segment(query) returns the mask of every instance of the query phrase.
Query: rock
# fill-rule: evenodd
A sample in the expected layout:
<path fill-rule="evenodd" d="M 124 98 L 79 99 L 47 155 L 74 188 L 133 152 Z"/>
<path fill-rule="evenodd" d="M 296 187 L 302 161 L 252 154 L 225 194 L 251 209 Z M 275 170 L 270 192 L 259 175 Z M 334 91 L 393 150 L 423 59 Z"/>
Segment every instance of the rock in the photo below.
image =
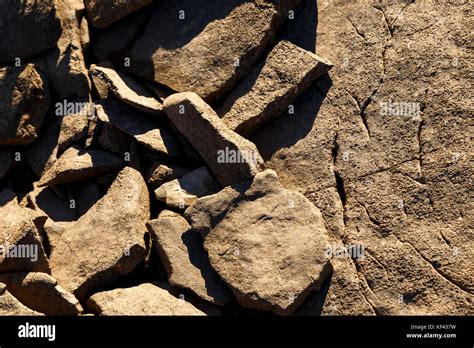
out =
<path fill-rule="evenodd" d="M 146 5 L 150 4 L 153 0 L 100 0 L 102 1 L 94 0 L 85 0 L 85 4 L 87 11 L 88 17 L 92 25 L 99 28 L 103 28 L 122 18 Z"/>
<path fill-rule="evenodd" d="M 103 148 L 108 150 L 122 155 L 129 150 L 133 138 L 127 134 L 123 132 L 116 127 L 109 123 L 102 123 L 101 129 L 98 141 Z"/>
<path fill-rule="evenodd" d="M 32 171 L 40 178 L 43 174 L 57 159 L 58 148 L 59 128 L 57 124 L 53 123 L 41 134 L 38 139 L 29 146 L 25 152 L 25 158 Z"/>
<path fill-rule="evenodd" d="M 99 186 L 96 182 L 92 181 L 88 181 L 90 182 L 83 183 L 73 188 L 74 194 L 75 205 L 75 209 L 78 213 L 81 216 L 98 201 L 101 197 Z"/>
<path fill-rule="evenodd" d="M 185 217 L 190 221 L 192 226 L 206 236 L 204 246 L 207 251 L 212 266 L 232 291 L 237 300 L 242 306 L 260 310 L 267 310 L 284 315 L 290 314 L 302 304 L 304 300 L 313 289 L 318 289 L 332 268 L 329 259 L 324 255 L 329 245 L 321 212 L 301 194 L 284 189 L 279 182 L 275 172 L 269 169 L 256 175 L 253 181 L 226 188 L 217 194 L 201 198 L 185 212 Z"/>
<path fill-rule="evenodd" d="M 143 34 L 134 42 L 132 46 L 117 58 L 117 68 L 126 70 L 169 87 L 178 92 L 195 92 L 208 102 L 213 102 L 230 91 L 238 79 L 248 73 L 255 62 L 273 41 L 276 29 L 288 12 L 298 1 L 250 1 L 234 0 L 216 5 L 203 0 L 190 2 L 183 0 L 167 0 L 155 8 Z M 129 66 L 125 65 L 123 60 L 128 57 L 130 62 Z"/>
<path fill-rule="evenodd" d="M 84 109 L 88 109 L 85 107 L 82 111 L 73 114 L 69 114 L 64 116 L 60 118 L 60 132 L 58 140 L 58 144 L 59 150 L 64 151 L 71 145 L 76 142 L 85 137 L 88 133 L 89 116 L 87 116 L 87 113 Z"/>
<path fill-rule="evenodd" d="M 40 235 L 35 223 L 38 219 L 38 215 L 32 209 L 20 207 L 15 199 L 0 207 L 0 215 L 3 217 L 0 220 L 0 273 L 30 271 L 50 273 L 50 269 L 48 263 L 42 244 Z"/>
<path fill-rule="evenodd" d="M 70 202 L 67 201 L 58 196 L 50 187 L 34 187 L 34 190 L 27 195 L 29 206 L 40 214 L 47 216 L 54 221 L 73 221 L 77 220 L 78 216 L 77 212 L 71 208 Z"/>
<path fill-rule="evenodd" d="M 333 65 L 314 54 L 286 41 L 280 41 L 269 54 L 265 62 L 254 68 L 232 92 L 218 111 L 219 115 L 230 129 L 242 135 L 247 136 L 266 122 L 288 110 L 289 105 L 320 76 L 328 72 Z"/>
<path fill-rule="evenodd" d="M 0 69 L 0 89 L 2 92 L 0 95 L 0 112 L 2 116 L 0 119 L 0 145 L 27 145 L 34 141 L 39 135 L 39 130 L 49 106 L 50 99 L 46 81 L 35 68 L 33 64 L 28 65 L 16 68 L 10 67 Z"/>
<path fill-rule="evenodd" d="M 206 162 L 219 183 L 223 186 L 231 185 L 252 177 L 264 167 L 263 161 L 254 144 L 227 128 L 223 122 L 212 109 L 196 93 L 179 93 L 169 97 L 164 101 L 163 109 L 176 127 L 199 153 Z"/>
<path fill-rule="evenodd" d="M 147 233 L 145 224 L 150 219 L 149 195 L 146 185 L 140 173 L 129 167 L 125 167 L 118 175 L 106 194 L 92 207 L 62 234 L 50 257 L 50 261 L 53 277 L 58 280 L 59 284 L 72 293 L 81 301 L 85 300 L 92 293 L 110 284 L 118 277 L 130 273 L 145 257 L 148 251 L 143 235 Z M 75 257 L 71 258 L 72 253 Z"/>
<path fill-rule="evenodd" d="M 47 0 L 39 2 L 26 1 L 20 2 L 16 0 L 4 0 L 0 9 L 0 31 L 2 34 L 2 40 L 0 43 L 0 63 L 12 61 L 18 58 L 28 58 L 55 45 L 61 33 L 61 27 L 55 0 Z"/>
<path fill-rule="evenodd" d="M 88 98 L 90 91 L 91 85 L 85 61 L 81 38 L 80 21 L 78 13 L 79 9 L 72 6 L 71 1 L 67 1 L 59 0 L 59 12 L 62 29 L 62 33 L 54 49 L 49 52 L 46 57 L 48 73 L 48 77 L 59 99 L 65 99 L 69 97 L 75 97 Z"/>
<path fill-rule="evenodd" d="M 73 182 L 80 180 L 84 180 L 99 176 L 120 169 L 124 164 L 122 160 L 116 156 L 107 152 L 98 150 L 84 150 L 77 146 L 73 146 L 64 152 L 62 156 L 47 170 L 41 178 L 38 184 L 39 186 L 56 185 Z"/>
<path fill-rule="evenodd" d="M 12 152 L 11 148 L 0 148 L 0 179 L 3 179 L 8 173 L 13 166 L 14 164 L 13 152 Z"/>
<path fill-rule="evenodd" d="M 99 118 L 102 122 L 112 124 L 123 132 L 132 136 L 141 144 L 156 152 L 170 156 L 176 155 L 179 151 L 179 146 L 170 133 L 165 130 L 164 124 L 151 115 L 148 115 L 120 102 L 109 99 L 97 101 L 97 113 Z"/>
<path fill-rule="evenodd" d="M 166 203 L 166 205 L 174 209 L 183 210 L 190 206 L 192 203 L 200 197 L 208 195 L 216 192 L 219 190 L 219 186 L 207 169 L 206 167 L 201 167 L 192 171 L 180 178 L 165 183 L 155 190 L 155 196 L 157 200 Z"/>
<path fill-rule="evenodd" d="M 59 243 L 61 239 L 61 235 L 67 231 L 74 223 L 74 221 L 53 221 L 52 219 L 48 218 L 43 226 L 43 230 L 47 238 L 47 243 L 45 248 L 48 255 L 51 255 L 52 252 L 56 247 Z"/>
<path fill-rule="evenodd" d="M 29 308 L 35 311 L 48 315 L 56 316 L 59 315 L 79 315 L 82 311 L 82 307 L 74 296 L 58 285 L 56 280 L 46 273 L 31 272 L 29 273 L 22 272 L 20 273 L 14 273 L 0 274 L 0 281 L 6 285 L 6 289 L 16 298 Z"/>
<path fill-rule="evenodd" d="M 147 225 L 149 231 L 154 241 L 155 247 L 165 267 L 168 277 L 169 283 L 174 286 L 191 290 L 203 299 L 219 305 L 224 305 L 231 300 L 231 294 L 223 282 L 211 267 L 207 254 L 203 247 L 203 241 L 201 236 L 196 232 L 191 229 L 191 227 L 181 215 L 168 210 L 164 210 L 160 214 L 157 219 L 150 221 Z"/>
<path fill-rule="evenodd" d="M 158 163 L 153 163 L 149 169 L 146 176 L 147 180 L 147 184 L 153 188 L 157 188 L 166 182 L 179 178 L 185 175 L 190 172 L 189 170 L 178 166 L 170 165 L 166 165 Z"/>
<path fill-rule="evenodd" d="M 104 99 L 108 97 L 109 91 L 117 98 L 130 105 L 142 111 L 152 114 L 163 116 L 162 107 L 161 103 L 154 97 L 154 95 L 131 78 L 106 66 L 102 66 L 92 65 L 90 70 L 94 83 L 99 91 L 99 95 Z"/>
<path fill-rule="evenodd" d="M 0 316 L 38 316 L 43 314 L 34 311 L 28 308 L 15 298 L 11 293 L 6 290 L 5 284 L 0 284 Z"/>
<path fill-rule="evenodd" d="M 110 316 L 131 315 L 140 316 L 147 315 L 151 316 L 190 315 L 204 315 L 206 314 L 188 302 L 171 294 L 162 283 L 145 283 L 131 288 L 118 289 L 96 293 L 87 302 L 87 306 L 88 310 L 95 312 L 102 316 Z"/>

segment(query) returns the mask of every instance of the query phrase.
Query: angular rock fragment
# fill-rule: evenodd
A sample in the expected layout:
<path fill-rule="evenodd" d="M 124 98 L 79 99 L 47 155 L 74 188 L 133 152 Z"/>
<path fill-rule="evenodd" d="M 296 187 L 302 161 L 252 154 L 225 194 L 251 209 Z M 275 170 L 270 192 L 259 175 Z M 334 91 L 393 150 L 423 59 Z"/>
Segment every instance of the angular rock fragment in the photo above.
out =
<path fill-rule="evenodd" d="M 96 293 L 87 302 L 87 306 L 88 310 L 95 312 L 102 316 L 134 315 L 138 316 L 147 315 L 161 316 L 178 315 L 205 315 L 205 313 L 183 299 L 177 297 L 172 294 L 166 289 L 166 285 L 159 283 L 146 283 L 130 288 L 118 289 Z"/>
<path fill-rule="evenodd" d="M 48 77 L 56 93 L 60 99 L 65 99 L 69 97 L 78 97 L 87 98 L 90 93 L 91 84 L 85 62 L 84 54 L 82 46 L 79 13 L 79 7 L 73 3 L 76 1 L 66 1 L 60 0 L 58 5 L 62 31 L 61 35 L 54 49 L 48 52 L 46 59 L 48 72 Z"/>
<path fill-rule="evenodd" d="M 80 180 L 84 180 L 111 172 L 120 169 L 124 164 L 121 158 L 107 152 L 98 150 L 84 150 L 77 146 L 74 146 L 65 151 L 61 157 L 47 170 L 41 178 L 38 184 L 40 186 L 63 184 Z"/>
<path fill-rule="evenodd" d="M 75 221 L 55 221 L 49 218 L 48 218 L 43 226 L 43 230 L 46 236 L 47 242 L 45 248 L 48 255 L 51 255 L 52 252 L 59 243 L 61 239 L 61 235 L 69 229 L 69 227 L 73 225 Z"/>
<path fill-rule="evenodd" d="M 224 95 L 232 89 L 238 79 L 250 71 L 254 63 L 273 40 L 277 26 L 286 15 L 288 10 L 298 2 L 293 0 L 271 1 L 252 1 L 232 0 L 216 4 L 203 0 L 192 1 L 182 0 L 166 0 L 154 9 L 152 16 L 142 36 L 138 38 L 130 49 L 122 54 L 117 61 L 123 66 L 123 59 L 127 57 L 131 60 L 129 65 L 122 68 L 159 83 L 179 92 L 193 91 L 205 100 L 211 102 Z"/>
<path fill-rule="evenodd" d="M 29 144 L 35 140 L 39 134 L 39 130 L 49 106 L 50 98 L 46 81 L 38 72 L 33 64 L 29 64 L 21 67 L 10 67 L 0 69 L 0 106 L 0 113 L 2 116 L 0 119 L 0 145 L 24 145 Z"/>
<path fill-rule="evenodd" d="M 166 182 L 179 178 L 189 173 L 189 170 L 178 166 L 159 164 L 161 163 L 154 163 L 149 169 L 146 176 L 148 184 L 154 188 L 157 188 Z"/>
<path fill-rule="evenodd" d="M 188 173 L 182 177 L 165 183 L 155 190 L 155 195 L 156 199 L 166 203 L 166 205 L 174 209 L 183 210 L 190 206 L 192 203 L 200 197 L 214 193 L 219 190 L 219 186 L 207 169 L 206 167 L 201 167 Z"/>
<path fill-rule="evenodd" d="M 0 282 L 5 284 L 8 291 L 16 298 L 29 308 L 38 312 L 48 315 L 79 315 L 82 311 L 82 307 L 74 296 L 58 285 L 56 280 L 46 273 L 32 272 L 29 273 L 23 272 L 13 273 L 0 274 Z"/>
<path fill-rule="evenodd" d="M 88 130 L 89 118 L 86 111 L 89 107 L 85 106 L 82 110 L 77 113 L 65 115 L 60 120 L 60 132 L 58 140 L 58 144 L 59 150 L 63 151 L 67 149 L 70 145 L 83 138 L 87 135 Z"/>
<path fill-rule="evenodd" d="M 11 293 L 6 290 L 6 285 L 1 283 L 0 284 L 0 316 L 32 316 L 43 315 L 28 308 L 15 298 Z"/>
<path fill-rule="evenodd" d="M 30 271 L 50 273 L 48 262 L 41 241 L 40 235 L 35 223 L 38 218 L 38 214 L 32 209 L 20 207 L 15 199 L 0 207 L 0 244 L 0 273 Z"/>
<path fill-rule="evenodd" d="M 253 181 L 245 182 L 226 188 L 217 194 L 201 198 L 185 212 L 185 217 L 191 222 L 191 226 L 199 230 L 205 237 L 204 247 L 208 251 L 211 264 L 224 281 L 229 286 L 239 303 L 243 306 L 260 310 L 266 310 L 285 315 L 290 314 L 299 306 L 313 289 L 318 289 L 332 268 L 329 260 L 325 255 L 328 245 L 326 231 L 321 213 L 302 194 L 284 189 L 279 182 L 275 172 L 270 169 L 256 175 Z"/>
<path fill-rule="evenodd" d="M 92 25 L 99 28 L 103 28 L 108 26 L 114 22 L 120 19 L 144 6 L 149 4 L 153 1 L 151 0 L 85 0 L 85 5 L 87 10 L 89 21 L 90 19 Z"/>
<path fill-rule="evenodd" d="M 54 123 L 44 131 L 43 131 L 39 138 L 26 149 L 25 154 L 25 158 L 32 171 L 39 177 L 43 176 L 44 171 L 48 169 L 57 159 L 58 149 L 59 126 L 55 123 Z"/>
<path fill-rule="evenodd" d="M 0 148 L 0 179 L 4 178 L 8 173 L 13 166 L 14 165 L 13 154 L 11 148 Z"/>
<path fill-rule="evenodd" d="M 101 98 L 106 99 L 109 95 L 109 91 L 117 98 L 130 105 L 138 109 L 151 114 L 159 115 L 163 115 L 161 103 L 154 97 L 154 95 L 131 78 L 122 73 L 120 73 L 109 67 L 103 66 L 92 65 L 90 71 L 95 85 Z"/>
<path fill-rule="evenodd" d="M 163 124 L 157 120 L 152 115 L 148 115 L 118 101 L 109 99 L 97 101 L 97 113 L 100 120 L 105 123 L 110 123 L 125 133 L 131 135 L 141 144 L 152 150 L 162 154 L 171 156 L 176 155 L 179 151 L 179 145 L 168 131 L 166 131 Z"/>
<path fill-rule="evenodd" d="M 0 33 L 2 33 L 2 40 L 0 40 L 0 63 L 12 61 L 18 58 L 27 58 L 47 49 L 54 46 L 61 33 L 61 27 L 57 11 L 57 0 L 32 1 L 2 0 L 0 8 Z"/>
<path fill-rule="evenodd" d="M 167 271 L 169 283 L 174 286 L 189 289 L 202 298 L 215 304 L 224 305 L 231 299 L 231 295 L 228 289 L 210 265 L 207 253 L 204 249 L 202 237 L 195 231 L 181 215 L 168 210 L 163 210 L 157 219 L 150 221 L 147 225 L 149 231 L 154 241 L 156 249 Z"/>
<path fill-rule="evenodd" d="M 120 172 L 104 197 L 103 197 L 81 217 L 61 234 L 60 239 L 52 251 L 50 261 L 53 277 L 58 280 L 59 284 L 72 293 L 81 301 L 86 299 L 93 292 L 108 285 L 118 277 L 129 273 L 144 259 L 147 253 L 144 236 L 147 232 L 145 223 L 150 219 L 149 195 L 146 185 L 140 173 L 130 167 L 126 167 Z"/>
<path fill-rule="evenodd" d="M 329 71 L 332 65 L 311 52 L 305 50 L 287 41 L 280 41 L 269 54 L 265 62 L 253 69 L 233 91 L 218 111 L 224 122 L 230 129 L 242 135 L 247 136 L 272 118 L 282 114 L 295 99 L 319 77 Z"/>
<path fill-rule="evenodd" d="M 231 185 L 252 177 L 264 167 L 264 163 L 255 145 L 229 129 L 211 108 L 195 93 L 184 92 L 173 95 L 164 100 L 163 109 L 176 127 L 199 153 L 206 162 L 219 183 L 223 186 Z"/>

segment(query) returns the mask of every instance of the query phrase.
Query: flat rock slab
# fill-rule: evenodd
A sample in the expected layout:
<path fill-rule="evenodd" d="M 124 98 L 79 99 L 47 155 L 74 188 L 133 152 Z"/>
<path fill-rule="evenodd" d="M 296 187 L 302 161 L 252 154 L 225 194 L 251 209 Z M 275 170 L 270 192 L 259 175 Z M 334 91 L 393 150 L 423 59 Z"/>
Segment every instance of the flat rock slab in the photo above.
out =
<path fill-rule="evenodd" d="M 25 306 L 8 291 L 7 292 L 5 284 L 0 283 L 0 316 L 37 316 L 42 314 L 32 310 Z"/>
<path fill-rule="evenodd" d="M 157 219 L 150 221 L 147 225 L 149 231 L 154 241 L 156 249 L 165 267 L 168 277 L 169 283 L 174 286 L 191 290 L 203 299 L 219 305 L 224 305 L 231 300 L 231 294 L 229 290 L 216 273 L 211 267 L 207 253 L 204 249 L 202 237 L 195 231 L 191 227 L 186 220 L 180 214 L 167 210 L 163 210 L 160 214 Z"/>
<path fill-rule="evenodd" d="M 250 71 L 253 65 L 273 40 L 277 26 L 288 13 L 287 11 L 299 1 L 285 0 L 276 2 L 268 1 L 251 1 L 233 0 L 215 3 L 204 0 L 189 1 L 185 0 L 165 0 L 156 6 L 143 34 L 136 40 L 131 48 L 123 53 L 117 61 L 124 69 L 169 87 L 178 92 L 193 91 L 209 102 L 214 101 L 231 90 L 238 79 Z M 127 56 L 130 60 L 130 67 L 124 66 L 124 60 Z"/>
<path fill-rule="evenodd" d="M 116 127 L 123 132 L 132 136 L 141 144 L 156 152 L 166 155 L 171 156 L 178 154 L 179 150 L 179 145 L 173 137 L 165 128 L 164 124 L 157 119 L 156 116 L 146 114 L 128 105 L 112 99 L 105 99 L 97 102 L 97 114 L 100 120 L 105 123 L 109 123 Z"/>
<path fill-rule="evenodd" d="M 58 285 L 56 280 L 46 273 L 32 272 L 28 273 L 24 272 L 14 273 L 0 274 L 0 282 L 5 284 L 8 291 L 29 308 L 41 313 L 48 315 L 77 315 L 82 313 L 82 307 L 77 299 L 71 294 Z"/>
<path fill-rule="evenodd" d="M 185 212 L 185 216 L 205 237 L 204 247 L 208 251 L 211 265 L 230 288 L 238 301 L 242 306 L 260 310 L 267 310 L 284 315 L 290 314 L 299 307 L 312 290 L 318 289 L 332 268 L 328 258 L 324 255 L 328 245 L 326 231 L 321 213 L 302 194 L 286 190 L 280 184 L 274 170 L 267 170 L 256 175 L 253 181 L 226 188 L 217 194 L 201 198 Z"/>
<path fill-rule="evenodd" d="M 49 273 L 50 271 L 47 258 L 42 245 L 40 235 L 35 223 L 39 217 L 37 213 L 32 209 L 20 207 L 15 198 L 0 207 L 0 244 L 0 273 L 29 271 L 44 272 Z"/>
<path fill-rule="evenodd" d="M 201 167 L 188 173 L 182 177 L 165 183 L 155 190 L 155 196 L 157 200 L 166 203 L 166 205 L 172 208 L 185 211 L 184 210 L 200 197 L 208 195 L 217 192 L 220 187 L 206 167 Z"/>
<path fill-rule="evenodd" d="M 32 1 L 2 0 L 0 11 L 0 31 L 2 34 L 2 39 L 0 42 L 0 63 L 12 61 L 17 58 L 27 58 L 47 49 L 54 46 L 61 33 L 61 26 L 57 11 L 56 0 Z"/>
<path fill-rule="evenodd" d="M 219 183 L 224 187 L 251 178 L 258 172 L 264 168 L 264 163 L 255 145 L 228 128 L 212 109 L 195 93 L 186 92 L 172 95 L 164 100 L 163 109 L 176 127 L 199 153 L 211 170 Z"/>
<path fill-rule="evenodd" d="M 108 285 L 118 277 L 129 273 L 144 259 L 147 253 L 144 237 L 146 230 L 146 223 L 150 217 L 149 196 L 147 187 L 140 173 L 134 169 L 126 167 L 118 175 L 106 194 L 80 218 L 75 223 L 71 223 L 62 234 L 51 255 L 50 260 L 53 277 L 58 280 L 59 284 L 72 293 L 81 301 L 96 290 Z"/>
<path fill-rule="evenodd" d="M 94 312 L 102 316 L 115 316 L 126 315 L 145 316 L 150 315 L 159 316 L 182 315 L 202 316 L 204 313 L 190 303 L 170 293 L 163 284 L 157 283 L 145 283 L 138 286 L 96 293 L 87 302 L 87 309 Z"/>
<path fill-rule="evenodd" d="M 153 0 L 85 0 L 85 4 L 87 11 L 88 17 L 92 25 L 99 28 L 103 28 L 122 18 L 144 6 L 150 4 Z"/>
<path fill-rule="evenodd" d="M 277 116 L 288 110 L 289 105 L 320 76 L 328 72 L 333 65 L 313 53 L 305 50 L 287 41 L 280 41 L 269 54 L 265 62 L 254 68 L 232 92 L 218 112 L 227 126 L 239 134 L 247 136 L 272 118 Z"/>
<path fill-rule="evenodd" d="M 35 140 L 39 134 L 39 130 L 49 106 L 50 98 L 46 81 L 39 73 L 33 64 L 29 64 L 21 67 L 10 67 L 0 69 L 0 104 L 0 113 L 2 116 L 0 119 L 0 145 L 24 145 L 29 144 Z"/>
<path fill-rule="evenodd" d="M 104 66 L 92 65 L 90 71 L 95 85 L 101 98 L 107 98 L 109 94 L 109 91 L 117 98 L 134 107 L 145 112 L 157 115 L 163 115 L 162 109 L 162 105 L 155 97 L 152 93 L 133 79 L 122 73 L 116 71 L 110 67 Z"/>
<path fill-rule="evenodd" d="M 47 170 L 39 181 L 38 186 L 43 186 L 63 184 L 87 179 L 115 171 L 121 168 L 124 164 L 122 159 L 114 155 L 104 151 L 96 150 L 84 150 L 77 146 L 73 146 L 64 152 L 60 158 Z"/>

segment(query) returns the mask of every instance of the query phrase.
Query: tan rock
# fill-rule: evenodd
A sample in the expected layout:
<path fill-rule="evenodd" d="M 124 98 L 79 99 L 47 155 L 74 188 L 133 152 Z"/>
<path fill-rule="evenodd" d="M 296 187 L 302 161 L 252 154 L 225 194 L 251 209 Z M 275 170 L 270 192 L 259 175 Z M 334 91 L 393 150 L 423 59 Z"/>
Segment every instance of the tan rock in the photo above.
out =
<path fill-rule="evenodd" d="M 102 1 L 94 0 L 85 0 L 85 4 L 87 11 L 88 17 L 92 25 L 99 28 L 107 27 L 112 23 L 122 18 L 144 6 L 150 4 L 153 0 L 100 0 Z"/>
<path fill-rule="evenodd" d="M 152 186 L 153 188 L 157 188 L 166 182 L 179 178 L 189 173 L 189 170 L 178 166 L 161 164 L 159 163 L 155 163 L 150 166 L 146 176 L 148 184 Z"/>
<path fill-rule="evenodd" d="M 28 308 L 15 298 L 11 293 L 6 290 L 5 284 L 0 284 L 0 316 L 38 316 L 43 314 L 34 311 Z"/>

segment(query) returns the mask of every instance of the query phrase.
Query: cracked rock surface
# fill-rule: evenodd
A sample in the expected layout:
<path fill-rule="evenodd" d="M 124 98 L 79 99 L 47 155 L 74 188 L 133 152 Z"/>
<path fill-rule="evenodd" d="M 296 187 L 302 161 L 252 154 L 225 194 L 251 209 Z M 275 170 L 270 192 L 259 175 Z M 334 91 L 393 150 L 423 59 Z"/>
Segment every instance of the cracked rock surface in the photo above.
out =
<path fill-rule="evenodd" d="M 206 0 L 103 0 L 2 0 L 0 7 L 0 315 L 350 315 L 474 315 L 474 269 L 472 131 L 472 6 L 469 1 L 426 2 L 422 1 L 233 0 L 214 2 Z"/>

